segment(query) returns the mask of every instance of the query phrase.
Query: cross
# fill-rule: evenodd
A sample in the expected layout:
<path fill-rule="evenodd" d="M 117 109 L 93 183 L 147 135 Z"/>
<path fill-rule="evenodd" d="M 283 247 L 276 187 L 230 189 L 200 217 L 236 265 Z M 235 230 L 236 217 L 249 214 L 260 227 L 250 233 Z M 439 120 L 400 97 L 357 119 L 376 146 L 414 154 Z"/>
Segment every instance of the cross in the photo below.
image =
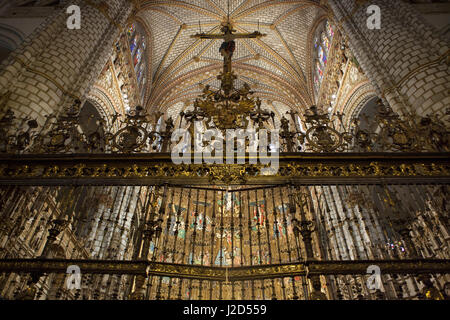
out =
<path fill-rule="evenodd" d="M 231 60 L 233 53 L 235 49 L 235 39 L 243 39 L 260 38 L 266 35 L 256 31 L 252 33 L 233 33 L 237 30 L 234 30 L 228 18 L 227 22 L 222 26 L 221 30 L 222 34 L 213 34 L 199 33 L 191 36 L 192 38 L 201 39 L 208 39 L 215 40 L 220 39 L 224 40 L 220 48 L 220 52 L 224 58 L 224 62 L 223 71 L 222 79 L 225 80 L 226 78 L 231 79 L 232 68 L 231 65 Z"/>

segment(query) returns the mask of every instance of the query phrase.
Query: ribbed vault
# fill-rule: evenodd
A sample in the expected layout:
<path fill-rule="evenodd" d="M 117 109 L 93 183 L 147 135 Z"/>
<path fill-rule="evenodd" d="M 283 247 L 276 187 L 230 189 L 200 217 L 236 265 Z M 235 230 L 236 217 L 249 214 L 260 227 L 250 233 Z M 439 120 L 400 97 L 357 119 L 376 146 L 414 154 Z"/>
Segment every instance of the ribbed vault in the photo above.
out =
<path fill-rule="evenodd" d="M 233 68 L 239 79 L 237 86 L 246 81 L 262 100 L 276 101 L 288 107 L 302 109 L 313 104 L 313 96 L 310 89 L 308 39 L 316 21 L 325 15 L 325 10 L 319 5 L 319 1 L 305 0 L 289 1 L 229 0 L 230 19 L 235 30 L 239 32 L 252 32 L 256 30 L 268 35 L 260 39 L 237 40 L 236 50 L 233 56 Z M 199 32 L 220 33 L 220 23 L 226 20 L 228 9 L 228 0 L 188 0 L 184 1 L 141 1 L 140 9 L 135 16 L 145 23 L 153 38 L 148 42 L 152 44 L 151 71 L 146 105 L 149 110 L 157 108 L 164 111 L 180 102 L 188 104 L 203 90 L 201 84 L 215 87 L 219 85 L 216 76 L 221 71 L 223 61 L 219 51 L 221 40 L 198 40 L 190 37 Z"/>

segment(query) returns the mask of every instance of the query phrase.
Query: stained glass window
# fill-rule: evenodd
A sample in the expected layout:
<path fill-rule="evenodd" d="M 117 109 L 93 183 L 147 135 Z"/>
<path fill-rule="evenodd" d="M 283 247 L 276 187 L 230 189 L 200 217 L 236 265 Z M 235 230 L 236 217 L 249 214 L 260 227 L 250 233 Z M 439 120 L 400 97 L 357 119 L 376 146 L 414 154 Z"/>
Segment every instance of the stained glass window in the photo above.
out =
<path fill-rule="evenodd" d="M 130 38 L 134 33 L 135 29 L 135 25 L 133 24 L 128 28 L 127 33 Z"/>
<path fill-rule="evenodd" d="M 326 65 L 327 59 L 325 52 L 322 46 L 319 46 L 318 53 L 319 62 L 323 65 Z"/>
<path fill-rule="evenodd" d="M 319 82 L 317 74 L 314 74 L 314 85 L 316 92 L 319 90 L 320 86 L 320 82 Z"/>
<path fill-rule="evenodd" d="M 317 95 L 318 93 L 325 73 L 328 60 L 329 53 L 334 33 L 332 26 L 331 26 L 328 21 L 316 30 L 316 35 L 314 39 L 314 51 L 313 58 L 314 56 L 313 67 L 313 85 Z"/>
<path fill-rule="evenodd" d="M 144 69 L 144 64 L 141 64 L 138 71 L 137 76 L 138 83 L 140 83 L 140 81 L 142 77 Z"/>
<path fill-rule="evenodd" d="M 321 82 L 323 77 L 323 70 L 321 65 L 317 60 L 316 63 L 316 69 L 319 77 L 319 81 Z"/>
<path fill-rule="evenodd" d="M 141 96 L 144 96 L 145 92 L 145 87 L 144 85 L 146 81 L 147 65 L 146 52 L 147 46 L 145 38 L 145 31 L 141 25 L 136 22 L 130 26 L 127 30 L 127 36 L 128 34 L 130 52 L 135 70 L 136 79 L 138 84 L 138 89 Z"/>
<path fill-rule="evenodd" d="M 138 45 L 138 34 L 136 34 L 133 38 L 133 39 L 130 44 L 130 52 L 131 50 L 132 54 Z"/>
<path fill-rule="evenodd" d="M 332 27 L 327 20 L 326 27 L 328 33 L 328 37 L 331 38 L 335 37 L 334 36 L 334 31 Z"/>
<path fill-rule="evenodd" d="M 134 65 L 137 66 L 141 60 L 142 58 L 142 48 L 139 48 L 136 53 L 134 57 Z"/>
<path fill-rule="evenodd" d="M 328 50 L 330 49 L 330 41 L 329 39 L 325 34 L 324 32 L 322 35 L 322 42 L 324 47 Z"/>

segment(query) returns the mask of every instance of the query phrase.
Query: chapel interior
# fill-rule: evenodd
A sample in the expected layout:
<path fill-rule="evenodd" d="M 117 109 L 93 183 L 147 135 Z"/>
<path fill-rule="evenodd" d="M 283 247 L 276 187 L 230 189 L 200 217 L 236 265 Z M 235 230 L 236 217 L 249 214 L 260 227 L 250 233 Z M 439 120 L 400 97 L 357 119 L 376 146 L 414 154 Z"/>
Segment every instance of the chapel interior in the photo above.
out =
<path fill-rule="evenodd" d="M 0 0 L 0 300 L 450 300 L 450 137 L 450 1 L 444 0 L 65 0 Z M 231 145 L 225 137 L 232 131 L 237 134 Z M 237 132 L 249 132 L 248 136 L 239 141 Z M 217 140 L 204 138 L 212 131 Z M 250 142 L 256 136 L 260 139 L 256 146 Z"/>

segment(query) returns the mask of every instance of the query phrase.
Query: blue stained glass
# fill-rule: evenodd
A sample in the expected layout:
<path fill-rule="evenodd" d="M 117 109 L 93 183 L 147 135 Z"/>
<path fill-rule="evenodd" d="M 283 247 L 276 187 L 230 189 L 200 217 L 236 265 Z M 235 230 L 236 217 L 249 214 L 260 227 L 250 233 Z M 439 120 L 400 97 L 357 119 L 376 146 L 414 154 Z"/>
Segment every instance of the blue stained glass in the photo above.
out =
<path fill-rule="evenodd" d="M 137 36 L 135 36 L 131 44 L 130 45 L 130 49 L 132 53 L 134 50 L 137 46 Z"/>
<path fill-rule="evenodd" d="M 323 46 L 319 46 L 318 51 L 318 57 L 321 62 L 323 62 L 324 51 L 322 47 Z"/>
<path fill-rule="evenodd" d="M 328 21 L 327 21 L 322 32 L 318 34 L 318 35 L 314 40 L 315 55 L 315 59 L 313 71 L 313 84 L 316 92 L 318 92 L 324 77 L 325 68 L 327 64 L 328 60 L 328 55 L 331 45 L 332 39 L 334 35 L 334 31 Z"/>
<path fill-rule="evenodd" d="M 323 50 L 322 46 L 319 46 L 318 55 L 318 57 L 322 65 L 326 65 L 327 61 L 327 56 L 324 49 Z"/>
<path fill-rule="evenodd" d="M 136 22 L 127 28 L 126 32 L 128 36 L 129 42 L 129 46 L 136 77 L 138 88 L 141 92 L 142 96 L 144 91 L 146 80 L 146 59 L 144 58 L 146 53 L 146 41 L 144 33 L 141 32 L 142 29 Z M 178 234 L 179 237 L 184 237 L 185 233 L 184 230 L 180 230 Z"/>

